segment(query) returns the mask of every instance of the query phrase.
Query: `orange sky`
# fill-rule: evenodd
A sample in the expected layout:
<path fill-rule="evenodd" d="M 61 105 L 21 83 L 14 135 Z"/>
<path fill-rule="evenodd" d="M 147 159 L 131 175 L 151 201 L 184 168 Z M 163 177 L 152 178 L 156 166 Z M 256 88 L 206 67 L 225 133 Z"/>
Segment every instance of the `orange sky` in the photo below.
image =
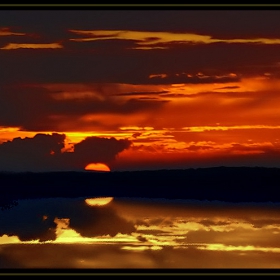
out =
<path fill-rule="evenodd" d="M 52 137 L 53 133 L 66 135 L 62 143 L 52 143 L 59 146 L 58 152 L 43 142 L 37 143 L 37 153 L 47 154 L 55 169 L 84 168 L 90 163 L 103 163 L 111 170 L 201 167 L 223 165 L 280 166 L 279 149 L 280 122 L 279 35 L 272 32 L 280 22 L 276 11 L 216 11 L 185 10 L 181 11 L 137 11 L 130 13 L 123 11 L 73 11 L 67 15 L 58 11 L 42 12 L 22 11 L 0 12 L 3 19 L 0 23 L 0 58 L 3 62 L 0 70 L 4 75 L 0 85 L 2 110 L 0 114 L 0 155 L 3 159 L 0 163 L 0 169 L 22 170 L 18 163 L 21 157 L 11 156 L 24 148 L 27 141 L 35 143 L 34 137 L 38 133 Z M 79 154 L 79 163 L 70 167 L 54 158 L 59 153 L 76 153 L 76 144 L 93 137 L 100 138 L 99 145 L 91 148 L 97 152 L 104 149 L 109 156 L 90 157 Z M 115 149 L 107 146 L 105 139 L 127 141 L 127 145 Z M 75 14 L 93 17 L 92 23 L 82 18 L 74 22 Z M 266 25 L 259 25 L 259 17 L 266 18 Z M 131 22 L 117 21 L 123 17 L 130 18 Z M 26 24 L 24 18 L 33 18 L 32 23 Z M 42 171 L 51 169 L 50 165 L 42 166 Z M 47 18 L 53 18 L 51 25 L 47 26 Z M 57 23 L 56 31 L 50 28 Z M 34 165 L 30 156 L 30 168 Z M 202 22 L 194 21 L 199 16 Z M 131 18 L 134 12 L 136 19 Z M 231 19 L 239 20 L 238 24 Z M 11 18 L 12 14 L 19 16 Z"/>

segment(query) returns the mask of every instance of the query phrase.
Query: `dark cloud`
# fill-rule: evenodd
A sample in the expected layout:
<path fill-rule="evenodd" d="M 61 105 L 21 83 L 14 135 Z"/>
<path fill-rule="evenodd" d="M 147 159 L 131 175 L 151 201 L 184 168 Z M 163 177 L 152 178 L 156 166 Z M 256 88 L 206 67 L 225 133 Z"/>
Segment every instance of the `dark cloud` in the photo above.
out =
<path fill-rule="evenodd" d="M 209 150 L 213 149 L 213 146 L 207 145 L 190 145 L 190 146 L 186 148 L 186 150 L 193 151 L 205 150 Z"/>
<path fill-rule="evenodd" d="M 131 142 L 127 140 L 117 140 L 113 137 L 109 138 L 87 137 L 86 139 L 74 145 L 74 153 L 65 153 L 60 156 L 66 156 L 71 160 L 73 165 L 79 168 L 83 167 L 92 162 L 104 162 L 109 164 L 116 158 L 117 154 L 130 147 Z"/>
<path fill-rule="evenodd" d="M 93 6 L 81 7 L 75 10 L 71 9 L 65 3 L 65 9 L 57 8 L 57 5 L 53 5 L 52 9 L 47 9 L 38 7 L 30 9 L 2 9 L 0 16 L 0 24 L 3 26 L 13 26 L 18 32 L 24 30 L 28 31 L 43 30 L 46 32 L 57 32 L 58 27 L 73 29 L 91 29 L 89 28 L 116 30 L 129 29 L 134 30 L 173 31 L 188 32 L 193 31 L 204 34 L 212 31 L 213 37 L 222 37 L 227 38 L 238 34 L 244 36 L 262 36 L 277 37 L 278 34 L 274 27 L 279 23 L 279 14 L 277 9 L 239 9 L 230 9 L 226 7 L 219 7 L 219 9 L 201 9 L 201 6 L 196 9 L 180 6 L 177 9 L 174 4 L 174 9 L 167 9 L 159 5 L 157 9 L 149 9 L 149 5 L 144 9 L 140 9 L 131 5 L 122 9 L 114 7 L 114 5 L 105 5 L 100 9 Z M 39 25 L 38 22 L 44 23 Z"/>
<path fill-rule="evenodd" d="M 118 96 L 141 96 L 145 95 L 143 96 L 148 95 L 158 95 L 167 93 L 170 91 L 158 91 L 160 92 L 154 91 L 156 92 L 132 92 L 118 93 L 113 95 Z"/>
<path fill-rule="evenodd" d="M 57 238 L 56 231 L 57 223 L 54 219 L 69 219 L 69 227 L 85 237 L 92 237 L 106 235 L 114 236 L 119 233 L 129 234 L 135 231 L 133 223 L 128 221 L 121 217 L 108 205 L 100 207 L 96 206 L 90 206 L 85 203 L 84 199 L 80 198 L 76 199 L 67 199 L 56 198 L 52 199 L 41 199 L 29 201 L 19 201 L 18 206 L 10 210 L 1 213 L 0 226 L 0 236 L 6 235 L 11 236 L 18 236 L 21 241 L 29 241 L 38 239 L 41 241 L 54 240 Z"/>
<path fill-rule="evenodd" d="M 64 146 L 65 135 L 55 133 L 51 135 L 38 134 L 31 138 L 15 138 L 11 141 L 3 142 L 5 143 L 0 144 L 0 170 L 9 171 L 38 171 L 51 169 L 53 165 L 53 160 L 52 153 L 59 154 L 61 150 Z"/>
<path fill-rule="evenodd" d="M 136 231 L 136 229 L 132 221 L 127 221 L 123 218 L 117 215 L 113 208 L 110 208 L 110 205 L 103 207 L 92 207 L 86 206 L 85 202 L 82 202 L 78 205 L 76 204 L 73 209 L 74 214 L 70 219 L 70 227 L 79 232 L 82 236 L 87 237 L 99 236 L 108 235 L 113 237 L 119 233 L 126 234 L 130 234 Z"/>
<path fill-rule="evenodd" d="M 273 227 L 278 228 L 279 224 L 280 226 L 280 222 L 279 218 L 275 217 L 263 218 L 259 217 L 261 218 L 256 218 L 248 219 L 249 221 L 253 226 L 253 227 L 258 228 L 269 227 Z"/>
<path fill-rule="evenodd" d="M 156 100 L 142 100 L 135 98 L 124 100 L 115 99 L 109 95 L 118 90 L 118 85 L 105 85 L 99 84 L 90 84 L 85 90 L 94 95 L 91 97 L 83 96 L 83 91 L 79 90 L 68 93 L 69 98 L 62 98 L 58 97 L 64 92 L 51 90 L 39 86 L 27 84 L 10 86 L 4 86 L 0 87 L 1 94 L 0 95 L 0 126 L 13 126 L 20 127 L 24 130 L 39 131 L 61 131 L 61 127 L 69 131 L 89 125 L 80 118 L 89 114 L 93 115 L 103 113 L 126 115 L 131 113 L 151 111 L 161 108 L 166 101 Z M 90 121 L 91 130 L 95 127 L 110 125 L 100 122 L 97 118 Z M 94 94 L 102 96 L 99 100 Z"/>
<path fill-rule="evenodd" d="M 53 220 L 48 218 L 44 219 L 44 215 L 48 215 L 47 207 L 48 201 L 38 200 L 34 200 L 31 204 L 30 201 L 23 201 L 19 202 L 17 206 L 9 211 L 5 211 L 1 213 L 1 220 L 0 222 L 1 226 L 0 235 L 17 236 L 20 240 L 25 241 L 35 240 L 39 239 L 41 241 L 51 240 L 55 240 L 56 236 L 55 231 L 56 225 Z M 12 219 L 13 223 L 10 222 Z M 55 202 L 54 205 L 55 208 Z"/>
<path fill-rule="evenodd" d="M 51 102 L 46 89 L 40 89 L 32 87 L 28 88 L 28 89 L 24 86 L 20 88 L 16 86 L 4 86 L 0 88 L 1 93 L 0 96 L 1 109 L 0 114 L 0 125 L 7 126 L 12 126 L 25 127 L 33 124 L 37 122 L 41 124 L 42 127 L 44 127 L 47 120 L 46 116 L 50 113 L 49 109 Z"/>
<path fill-rule="evenodd" d="M 83 170 L 88 163 L 95 162 L 100 162 L 109 163 L 113 161 L 118 153 L 119 153 L 130 146 L 130 142 L 127 140 L 117 140 L 114 138 L 107 138 L 89 137 L 81 142 L 74 145 L 74 152 L 68 152 L 62 153 L 60 150 L 64 148 L 65 142 L 65 135 L 54 133 L 50 135 L 42 134 L 38 134 L 31 138 L 17 138 L 0 144 L 0 170 L 5 171 L 34 171 L 67 170 Z"/>
<path fill-rule="evenodd" d="M 18 43 L 21 39 L 22 43 L 60 43 L 65 47 L 61 49 L 37 49 L 0 50 L 2 81 L 14 83 L 23 82 L 52 83 L 62 83 L 70 81 L 74 83 L 88 83 L 97 82 L 143 84 L 182 83 L 196 83 L 225 82 L 237 81 L 237 78 L 214 78 L 215 75 L 220 76 L 230 73 L 236 73 L 239 77 L 249 75 L 261 75 L 265 72 L 275 72 L 275 62 L 280 60 L 278 45 L 238 44 L 217 43 L 211 44 L 174 46 L 172 49 L 134 50 L 130 48 L 121 40 L 117 43 L 110 40 L 103 42 L 72 42 L 60 40 L 31 39 L 23 41 L 22 36 L 17 36 L 15 40 L 6 41 L 2 37 L 0 43 L 2 47 L 10 43 Z M 208 78 L 189 78 L 181 75 L 177 77 L 177 73 L 185 73 L 194 75 L 200 72 L 211 77 Z M 149 78 L 151 74 L 166 73 L 169 77 L 164 79 L 160 78 Z"/>
<path fill-rule="evenodd" d="M 233 222 L 231 226 L 229 223 L 229 227 L 224 226 L 224 230 L 219 230 L 211 229 L 211 227 L 207 228 L 204 230 L 188 231 L 187 238 L 188 242 L 193 243 L 212 243 L 237 246 L 251 246 L 271 248 L 271 247 L 278 248 L 280 242 L 277 237 L 279 229 L 276 226 L 273 233 L 270 227 L 270 229 L 253 230 L 249 228 L 250 224 L 246 222 L 242 225 L 242 221 L 238 221 L 239 227 L 235 228 L 235 224 L 237 221 Z"/>
<path fill-rule="evenodd" d="M 233 89 L 237 89 L 241 87 L 238 86 L 225 86 L 227 87 L 222 87 L 215 89 L 217 90 L 226 89 L 230 90 Z"/>

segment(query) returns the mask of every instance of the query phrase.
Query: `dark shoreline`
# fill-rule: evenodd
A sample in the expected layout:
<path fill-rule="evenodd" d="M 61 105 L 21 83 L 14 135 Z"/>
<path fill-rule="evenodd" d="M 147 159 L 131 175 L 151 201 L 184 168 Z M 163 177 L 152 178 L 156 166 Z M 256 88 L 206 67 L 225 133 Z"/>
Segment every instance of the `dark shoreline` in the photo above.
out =
<path fill-rule="evenodd" d="M 110 172 L 96 172 L 90 171 L 72 172 L 43 172 L 39 173 L 27 172 L 22 173 L 0 172 L 0 196 L 2 201 L 15 199 L 49 197 L 68 197 L 89 196 L 137 197 L 156 198 L 180 199 L 215 200 L 230 202 L 280 202 L 280 168 L 248 167 L 215 167 L 211 168 L 204 168 L 176 170 L 134 171 Z"/>

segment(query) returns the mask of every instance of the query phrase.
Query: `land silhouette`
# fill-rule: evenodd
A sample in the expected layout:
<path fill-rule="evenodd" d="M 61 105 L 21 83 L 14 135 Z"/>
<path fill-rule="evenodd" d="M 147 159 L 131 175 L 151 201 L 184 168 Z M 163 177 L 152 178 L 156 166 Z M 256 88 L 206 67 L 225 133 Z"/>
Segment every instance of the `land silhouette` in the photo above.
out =
<path fill-rule="evenodd" d="M 42 198 L 51 197 L 73 197 L 90 196 L 94 197 L 107 196 L 118 197 L 151 198 L 180 199 L 200 200 L 234 202 L 280 202 L 280 168 L 252 167 L 228 167 L 220 166 L 222 167 L 157 170 L 129 171 L 99 172 L 94 171 L 70 172 L 65 171 L 61 172 L 42 172 L 38 173 L 30 172 L 0 172 L 0 207 L 6 209 L 15 205 L 17 200 L 22 199 Z"/>

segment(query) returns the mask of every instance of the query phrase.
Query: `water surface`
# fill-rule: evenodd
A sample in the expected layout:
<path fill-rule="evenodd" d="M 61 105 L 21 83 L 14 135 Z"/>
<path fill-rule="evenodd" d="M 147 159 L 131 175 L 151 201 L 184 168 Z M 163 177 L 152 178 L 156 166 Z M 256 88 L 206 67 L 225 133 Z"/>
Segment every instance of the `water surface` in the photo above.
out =
<path fill-rule="evenodd" d="M 132 198 L 127 197 L 115 198 L 77 197 L 79 198 L 48 198 L 19 200 L 18 204 L 0 211 L 0 268 L 42 269 L 46 268 L 69 269 L 111 269 L 115 268 L 128 269 L 147 269 L 154 268 L 159 269 L 166 268 L 170 269 L 241 268 L 257 268 L 274 269 L 280 268 L 280 204 L 274 203 L 228 203 L 217 201 L 209 201 Z"/>

